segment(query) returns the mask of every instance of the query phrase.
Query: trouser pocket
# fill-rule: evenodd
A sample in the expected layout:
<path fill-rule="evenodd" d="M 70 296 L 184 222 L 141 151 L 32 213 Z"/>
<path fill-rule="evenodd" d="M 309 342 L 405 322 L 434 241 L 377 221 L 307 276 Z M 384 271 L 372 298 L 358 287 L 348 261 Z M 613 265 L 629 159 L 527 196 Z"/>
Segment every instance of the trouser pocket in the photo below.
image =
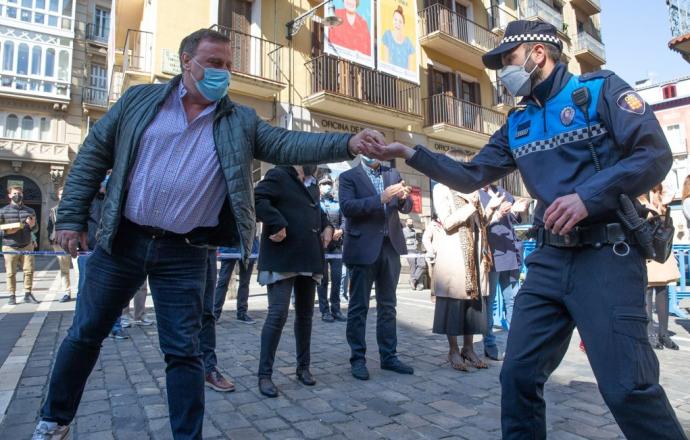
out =
<path fill-rule="evenodd" d="M 631 390 L 647 388 L 649 385 L 658 383 L 659 371 L 658 361 L 648 340 L 647 331 L 648 319 L 643 309 L 635 307 L 616 307 L 614 311 L 613 327 L 615 347 L 617 355 L 615 361 L 619 384 L 626 390 Z"/>

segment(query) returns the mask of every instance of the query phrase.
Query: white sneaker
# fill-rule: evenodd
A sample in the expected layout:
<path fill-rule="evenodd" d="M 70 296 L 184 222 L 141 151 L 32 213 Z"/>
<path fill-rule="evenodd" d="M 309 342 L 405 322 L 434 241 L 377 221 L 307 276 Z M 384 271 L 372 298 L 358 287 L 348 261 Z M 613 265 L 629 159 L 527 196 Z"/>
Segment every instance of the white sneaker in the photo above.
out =
<path fill-rule="evenodd" d="M 37 425 L 33 434 L 32 440 L 60 440 L 64 439 L 67 435 L 69 431 L 69 425 L 64 426 L 59 424 L 55 422 L 50 422 L 41 420 Z"/>
<path fill-rule="evenodd" d="M 132 325 L 131 321 L 127 318 L 122 317 L 120 322 L 122 328 L 130 328 Z"/>
<path fill-rule="evenodd" d="M 154 324 L 154 321 L 149 319 L 145 317 L 144 317 L 140 320 L 134 320 L 132 323 L 138 326 L 150 326 Z"/>

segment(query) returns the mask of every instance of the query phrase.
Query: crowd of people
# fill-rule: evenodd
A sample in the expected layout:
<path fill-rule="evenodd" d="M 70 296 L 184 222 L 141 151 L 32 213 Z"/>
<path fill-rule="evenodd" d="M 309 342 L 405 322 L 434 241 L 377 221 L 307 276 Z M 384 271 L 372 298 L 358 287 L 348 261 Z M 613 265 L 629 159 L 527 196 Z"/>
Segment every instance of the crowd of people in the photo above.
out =
<path fill-rule="evenodd" d="M 669 171 L 672 155 L 656 119 L 633 90 L 610 71 L 574 77 L 560 61 L 562 45 L 556 28 L 544 22 L 515 21 L 508 24 L 502 43 L 482 57 L 485 67 L 495 70 L 510 93 L 525 98 L 486 146 L 469 162 L 386 139 L 376 130 L 365 129 L 356 134 L 299 132 L 269 125 L 252 110 L 227 98 L 233 56 L 228 36 L 204 28 L 185 37 L 178 50 L 182 73 L 167 83 L 130 87 L 104 117 L 93 126 L 71 168 L 56 215 L 53 243 L 75 257 L 79 251 L 93 250 L 85 261 L 73 323 L 55 356 L 48 389 L 33 439 L 62 440 L 67 434 L 104 339 L 113 333 L 131 299 L 148 283 L 155 308 L 160 348 L 164 356 L 170 425 L 175 439 L 202 439 L 206 386 L 227 393 L 235 388 L 217 364 L 215 324 L 222 310 L 230 263 L 217 276 L 217 248 L 237 247 L 247 284 L 256 241 L 256 221 L 261 223 L 256 279 L 267 288 L 268 310 L 259 341 L 258 391 L 269 399 L 281 393 L 272 379 L 275 356 L 291 304 L 294 300 L 295 378 L 307 387 L 318 381 L 310 371 L 310 354 L 314 300 L 318 290 L 322 319 L 327 322 L 346 321 L 344 336 L 349 346 L 351 375 L 357 380 L 370 380 L 366 354 L 367 317 L 373 288 L 376 296 L 376 339 L 381 369 L 408 375 L 415 372 L 397 353 L 396 295 L 403 257 L 420 248 L 414 223 L 401 224 L 400 215 L 411 212 L 410 186 L 385 161 L 398 158 L 438 182 L 433 189 L 434 215 L 422 235 L 424 261 L 409 254 L 412 289 L 425 285 L 419 270 L 427 262 L 435 304 L 433 332 L 447 337 L 449 366 L 458 370 L 488 368 L 487 359 L 503 359 L 501 374 L 501 425 L 504 438 L 546 438 L 544 384 L 563 358 L 576 325 L 605 402 L 627 438 L 687 439 L 659 382 L 658 363 L 649 342 L 644 296 L 643 256 L 632 231 L 624 231 L 614 212 L 620 194 L 644 195 Z M 522 252 L 514 230 L 529 203 L 492 184 L 517 168 L 537 205 L 534 211 L 536 248 L 525 261 L 529 273 L 516 296 Z M 0 212 L 15 229 L 16 242 L 2 242 L 13 250 L 30 249 L 36 214 L 22 208 L 21 196 L 11 188 L 12 204 Z M 510 327 L 504 355 L 491 332 L 493 302 L 500 289 Z M 339 175 L 336 199 L 331 176 L 315 176 L 315 165 L 359 158 L 362 163 Z M 667 326 L 662 323 L 665 293 L 657 280 L 651 281 L 659 315 L 658 345 L 670 348 Z M 254 188 L 250 173 L 254 159 L 276 164 Z M 649 215 L 665 213 L 663 197 L 652 191 L 648 198 Z M 238 296 L 237 319 L 250 324 L 245 291 Z M 100 201 L 95 242 L 88 242 L 94 200 Z M 474 336 L 484 335 L 484 357 L 474 351 Z M 340 296 L 348 296 L 347 317 L 340 311 Z M 346 294 L 339 289 L 338 276 L 348 279 Z M 25 301 L 33 300 L 29 283 L 25 285 Z M 14 295 L 16 287 L 8 272 L 8 285 Z M 623 243 L 630 252 L 616 252 Z"/>

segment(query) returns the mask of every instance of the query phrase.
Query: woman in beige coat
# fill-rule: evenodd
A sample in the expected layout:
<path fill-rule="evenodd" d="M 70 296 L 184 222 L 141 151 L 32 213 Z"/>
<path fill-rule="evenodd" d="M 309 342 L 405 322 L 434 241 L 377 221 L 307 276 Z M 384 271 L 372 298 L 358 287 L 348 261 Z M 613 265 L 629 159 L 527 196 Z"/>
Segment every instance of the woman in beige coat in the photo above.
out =
<path fill-rule="evenodd" d="M 668 348 L 674 350 L 679 350 L 678 346 L 670 337 L 668 332 L 669 310 L 669 297 L 668 284 L 677 282 L 680 277 L 680 273 L 674 255 L 670 255 L 666 262 L 662 264 L 652 260 L 647 260 L 647 269 L 648 285 L 646 295 L 646 304 L 648 319 L 648 335 L 649 341 L 653 348 L 658 349 Z M 673 193 L 664 191 L 663 186 L 659 184 L 650 191 L 649 195 L 642 195 L 638 199 L 650 211 L 650 215 L 668 215 L 668 204 L 673 200 Z M 655 305 L 658 321 L 658 332 L 654 332 L 653 321 L 653 309 Z"/>
<path fill-rule="evenodd" d="M 488 275 L 491 265 L 491 258 L 486 238 L 486 221 L 502 200 L 498 198 L 487 206 L 486 212 L 482 210 L 477 192 L 466 194 L 451 190 L 443 184 L 435 184 L 433 191 L 433 202 L 442 230 L 441 236 L 435 236 L 432 243 L 434 264 L 433 268 L 432 291 L 436 299 L 433 332 L 446 335 L 449 343 L 448 359 L 452 367 L 458 370 L 469 371 L 465 361 L 475 368 L 486 368 L 489 366 L 473 351 L 473 335 L 485 333 L 487 324 L 486 313 L 488 290 Z M 463 348 L 459 348 L 457 338 L 463 335 Z"/>

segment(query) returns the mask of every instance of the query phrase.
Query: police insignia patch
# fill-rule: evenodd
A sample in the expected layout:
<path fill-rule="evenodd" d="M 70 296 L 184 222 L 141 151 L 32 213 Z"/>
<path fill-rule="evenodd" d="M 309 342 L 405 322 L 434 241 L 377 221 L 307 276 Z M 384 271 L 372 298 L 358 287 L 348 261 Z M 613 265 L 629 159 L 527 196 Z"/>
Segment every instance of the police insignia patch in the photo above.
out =
<path fill-rule="evenodd" d="M 618 107 L 625 111 L 636 114 L 640 115 L 644 114 L 646 105 L 644 101 L 636 92 L 632 91 L 626 91 L 621 94 L 617 100 Z"/>
<path fill-rule="evenodd" d="M 567 106 L 562 109 L 562 110 L 560 114 L 560 119 L 563 125 L 565 126 L 569 126 L 573 121 L 575 114 L 575 109 L 571 106 Z"/>
<path fill-rule="evenodd" d="M 515 137 L 516 139 L 524 137 L 529 135 L 530 127 L 531 124 L 529 120 L 518 125 Z"/>

